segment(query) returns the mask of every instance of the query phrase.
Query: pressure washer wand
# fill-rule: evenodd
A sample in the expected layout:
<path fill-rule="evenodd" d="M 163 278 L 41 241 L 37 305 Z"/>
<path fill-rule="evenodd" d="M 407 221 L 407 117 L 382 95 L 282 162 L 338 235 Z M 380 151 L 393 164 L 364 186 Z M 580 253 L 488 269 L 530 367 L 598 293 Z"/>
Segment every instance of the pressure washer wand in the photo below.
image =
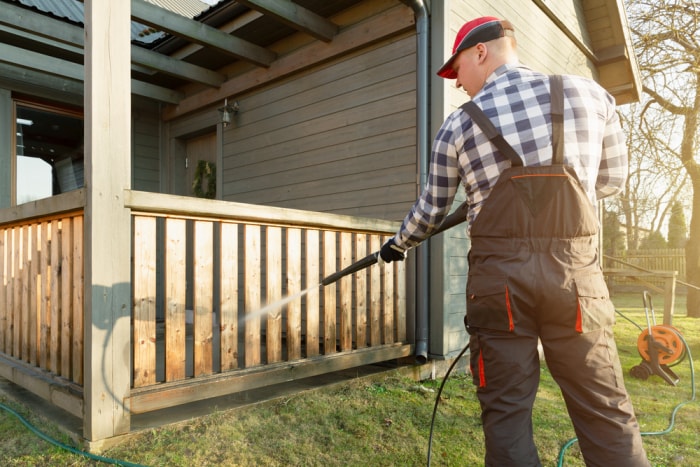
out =
<path fill-rule="evenodd" d="M 328 276 L 322 280 L 321 285 L 326 286 L 331 284 L 343 277 L 368 267 L 378 262 L 379 258 L 379 250 L 361 259 L 347 267 L 339 271 Z M 446 217 L 442 223 L 430 236 L 433 236 L 464 222 L 466 219 L 468 207 L 468 203 L 464 201 L 453 213 Z"/>

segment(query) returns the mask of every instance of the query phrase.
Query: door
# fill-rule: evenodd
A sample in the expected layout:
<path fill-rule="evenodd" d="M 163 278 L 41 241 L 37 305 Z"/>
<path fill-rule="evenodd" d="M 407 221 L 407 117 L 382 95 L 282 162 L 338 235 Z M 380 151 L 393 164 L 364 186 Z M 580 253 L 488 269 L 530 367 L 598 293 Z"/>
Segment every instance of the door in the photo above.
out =
<path fill-rule="evenodd" d="M 185 180 L 184 194 L 204 198 L 215 199 L 217 190 L 216 183 L 216 163 L 217 159 L 216 138 L 216 133 L 212 132 L 203 135 L 187 139 L 185 142 Z"/>

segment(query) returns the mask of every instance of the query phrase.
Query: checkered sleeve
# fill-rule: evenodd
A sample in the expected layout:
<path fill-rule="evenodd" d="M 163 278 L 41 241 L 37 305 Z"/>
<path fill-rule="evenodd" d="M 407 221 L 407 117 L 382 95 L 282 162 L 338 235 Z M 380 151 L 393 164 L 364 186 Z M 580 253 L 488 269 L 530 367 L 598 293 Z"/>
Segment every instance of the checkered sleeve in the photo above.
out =
<path fill-rule="evenodd" d="M 628 169 L 628 155 L 625 137 L 620 124 L 619 117 L 615 109 L 613 98 L 608 93 L 606 101 L 608 110 L 608 118 L 606 122 L 603 138 L 603 142 L 602 155 L 595 187 L 598 200 L 618 193 L 623 189 L 626 180 Z"/>
<path fill-rule="evenodd" d="M 397 246 L 408 249 L 416 246 L 428 237 L 442 222 L 449 211 L 460 182 L 457 152 L 455 146 L 456 130 L 459 126 L 453 115 L 444 122 L 433 143 L 428 179 L 426 184 L 420 196 L 404 219 L 401 227 L 394 238 Z"/>

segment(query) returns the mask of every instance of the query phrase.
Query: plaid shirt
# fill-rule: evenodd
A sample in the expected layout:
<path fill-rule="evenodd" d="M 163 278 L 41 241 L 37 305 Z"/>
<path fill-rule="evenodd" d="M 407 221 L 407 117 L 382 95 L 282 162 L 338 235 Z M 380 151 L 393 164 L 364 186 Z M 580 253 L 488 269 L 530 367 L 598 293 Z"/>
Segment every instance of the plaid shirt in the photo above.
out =
<path fill-rule="evenodd" d="M 493 146 L 479 128 L 464 111 L 458 109 L 445 120 L 433 143 L 428 181 L 421 195 L 412 208 L 395 237 L 396 244 L 403 248 L 412 248 L 427 238 L 448 213 L 460 183 L 464 185 L 469 206 L 467 221 L 470 228 L 502 171 L 511 166 L 510 161 Z M 592 80 L 568 75 L 563 77 L 565 93 L 564 128 L 564 163 L 573 167 L 594 207 L 598 199 L 618 193 L 623 186 L 627 175 L 627 150 L 613 99 L 602 87 Z M 473 99 L 490 119 L 506 140 L 523 159 L 526 166 L 550 165 L 552 159 L 549 77 L 520 65 L 505 64 L 493 72 L 482 89 Z"/>

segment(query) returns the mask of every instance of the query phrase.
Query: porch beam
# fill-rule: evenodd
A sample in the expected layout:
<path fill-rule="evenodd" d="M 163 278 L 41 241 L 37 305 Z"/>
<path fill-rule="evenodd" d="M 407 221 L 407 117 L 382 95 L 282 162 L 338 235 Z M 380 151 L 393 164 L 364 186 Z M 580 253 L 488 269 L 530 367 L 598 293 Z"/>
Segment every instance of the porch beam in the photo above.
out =
<path fill-rule="evenodd" d="M 338 31 L 338 26 L 319 15 L 288 0 L 238 0 L 237 3 L 247 6 L 252 9 L 274 18 L 283 23 L 288 25 L 297 30 L 308 34 L 315 38 L 326 42 L 330 42 Z"/>
<path fill-rule="evenodd" d="M 130 352 L 131 279 L 130 260 L 131 243 L 131 216 L 123 201 L 123 190 L 130 188 L 131 126 L 130 33 L 130 3 L 119 1 L 85 0 L 85 7 L 85 151 L 85 184 L 87 191 L 85 214 L 85 277 L 84 304 L 85 328 L 84 332 L 85 400 L 84 437 L 92 442 L 130 432 L 130 413 L 123 402 L 130 394 L 131 369 Z"/>
<path fill-rule="evenodd" d="M 0 11 L 0 30 L 13 35 L 31 39 L 42 44 L 82 55 L 84 51 L 84 30 L 80 27 L 61 22 L 57 20 L 7 3 Z M 140 66 L 188 81 L 199 83 L 218 88 L 225 80 L 224 75 L 212 70 L 148 50 L 135 45 L 130 45 L 131 53 L 132 69 L 136 69 Z"/>
<path fill-rule="evenodd" d="M 84 78 L 85 73 L 84 66 L 73 62 L 52 57 L 36 52 L 5 44 L 0 50 L 0 62 L 25 68 L 31 70 L 81 82 Z M 131 81 L 131 87 L 134 94 L 139 95 L 172 104 L 177 104 L 185 96 L 181 92 L 126 77 Z"/>
<path fill-rule="evenodd" d="M 131 0 L 132 18 L 139 22 L 157 29 L 212 48 L 218 51 L 252 63 L 259 66 L 268 67 L 274 61 L 276 54 L 264 48 L 223 32 L 217 29 L 179 15 L 142 0 Z"/>
<path fill-rule="evenodd" d="M 381 40 L 415 27 L 415 17 L 411 9 L 405 5 L 400 4 L 349 28 L 341 30 L 331 43 L 314 42 L 278 58 L 268 69 L 257 68 L 231 78 L 218 89 L 209 89 L 187 96 L 176 106 L 167 106 L 163 112 L 163 120 L 169 121 L 204 107 L 251 90 L 261 85 L 299 71 L 323 61 L 352 51 L 366 44 Z M 362 29 L 362 41 L 358 41 L 358 28 Z"/>

